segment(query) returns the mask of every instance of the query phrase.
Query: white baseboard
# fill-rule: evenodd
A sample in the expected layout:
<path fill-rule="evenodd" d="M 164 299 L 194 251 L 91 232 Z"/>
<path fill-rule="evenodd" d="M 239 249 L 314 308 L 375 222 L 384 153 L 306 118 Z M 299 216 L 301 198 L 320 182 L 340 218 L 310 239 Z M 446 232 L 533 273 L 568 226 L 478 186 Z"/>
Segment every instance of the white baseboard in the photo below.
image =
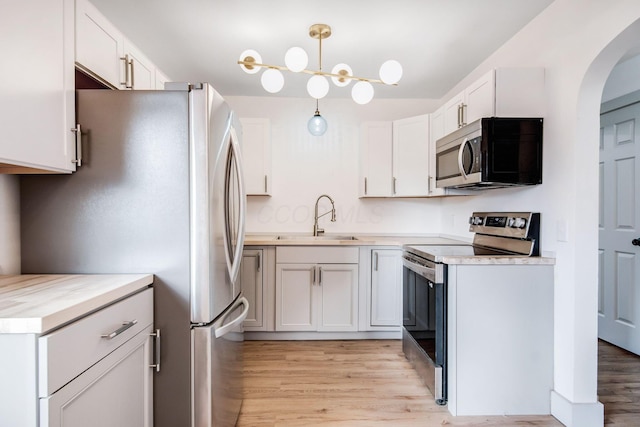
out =
<path fill-rule="evenodd" d="M 557 392 L 552 390 L 551 393 L 551 414 L 567 427 L 602 427 L 604 424 L 604 407 L 599 401 L 586 403 L 575 403 L 568 400 Z"/>

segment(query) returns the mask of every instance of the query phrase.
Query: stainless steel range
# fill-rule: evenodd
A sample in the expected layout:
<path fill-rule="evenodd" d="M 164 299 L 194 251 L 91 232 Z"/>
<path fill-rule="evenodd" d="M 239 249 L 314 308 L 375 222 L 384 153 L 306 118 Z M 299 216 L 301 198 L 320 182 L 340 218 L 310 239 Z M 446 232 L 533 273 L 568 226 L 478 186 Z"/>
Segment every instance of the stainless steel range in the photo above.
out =
<path fill-rule="evenodd" d="M 475 212 L 469 219 L 469 231 L 475 233 L 472 244 L 450 245 L 404 245 L 403 253 L 403 350 L 407 358 L 422 377 L 439 405 L 445 405 L 447 400 L 447 259 L 451 257 L 463 257 L 467 258 L 482 257 L 520 257 L 539 256 L 540 214 L 531 212 Z"/>

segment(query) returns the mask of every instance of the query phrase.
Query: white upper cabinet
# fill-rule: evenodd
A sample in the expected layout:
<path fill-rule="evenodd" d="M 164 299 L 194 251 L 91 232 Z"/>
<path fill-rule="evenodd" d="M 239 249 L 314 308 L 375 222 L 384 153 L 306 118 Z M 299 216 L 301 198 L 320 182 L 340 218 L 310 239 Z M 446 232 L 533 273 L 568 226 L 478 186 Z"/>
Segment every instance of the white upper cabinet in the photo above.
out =
<path fill-rule="evenodd" d="M 363 197 L 385 197 L 392 195 L 392 155 L 393 151 L 392 144 L 392 122 L 366 122 L 361 125 L 360 166 L 360 184 L 359 182 L 360 194 Z"/>
<path fill-rule="evenodd" d="M 156 89 L 155 76 L 155 66 L 138 48 L 125 38 L 124 43 L 125 61 L 127 65 L 125 69 L 125 78 L 123 79 L 126 83 L 124 87 L 128 89 L 145 90 Z"/>
<path fill-rule="evenodd" d="M 247 195 L 270 195 L 271 191 L 271 139 L 270 120 L 261 118 L 240 118 L 242 126 L 242 149 L 245 180 L 245 187 Z"/>
<path fill-rule="evenodd" d="M 452 98 L 444 104 L 444 135 L 448 134 L 463 126 L 483 117 L 544 117 L 545 104 L 544 81 L 544 68 L 499 68 L 488 72 L 457 95 Z"/>
<path fill-rule="evenodd" d="M 87 0 L 77 0 L 75 21 L 76 37 L 75 61 L 78 68 L 107 85 L 117 89 L 156 89 L 156 66 L 134 45 L 105 17 Z"/>
<path fill-rule="evenodd" d="M 71 129 L 75 127 L 75 86 L 73 57 L 74 27 L 73 23 L 74 9 L 73 0 L 33 0 L 28 6 L 21 2 L 4 2 L 0 20 L 3 35 L 0 39 L 0 50 L 4 56 L 0 68 L 1 113 L 0 118 L 0 173 L 18 173 L 41 172 L 67 173 L 75 170 L 75 137 Z"/>
<path fill-rule="evenodd" d="M 429 139 L 429 115 L 423 115 L 389 122 L 366 122 L 361 125 L 360 166 L 360 197 L 417 197 L 429 195 L 429 165 L 428 161 Z"/>
<path fill-rule="evenodd" d="M 392 191 L 394 197 L 427 196 L 429 191 L 429 170 L 428 166 L 429 150 L 429 115 L 423 115 L 414 117 L 393 121 L 393 180 Z"/>
<path fill-rule="evenodd" d="M 124 38 L 120 32 L 87 0 L 77 0 L 75 21 L 76 33 L 75 61 L 79 68 L 114 88 L 123 88 L 126 83 L 123 79 L 125 71 Z"/>

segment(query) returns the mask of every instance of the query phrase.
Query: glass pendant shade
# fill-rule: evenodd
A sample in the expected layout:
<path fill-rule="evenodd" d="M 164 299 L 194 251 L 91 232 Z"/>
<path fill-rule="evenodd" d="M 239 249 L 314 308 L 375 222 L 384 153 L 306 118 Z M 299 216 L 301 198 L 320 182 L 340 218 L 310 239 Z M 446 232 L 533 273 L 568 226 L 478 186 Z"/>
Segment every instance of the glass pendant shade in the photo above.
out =
<path fill-rule="evenodd" d="M 321 116 L 317 109 L 315 113 L 309 120 L 307 126 L 310 133 L 315 136 L 322 136 L 326 131 L 328 127 L 326 120 Z"/>
<path fill-rule="evenodd" d="M 380 78 L 385 84 L 390 85 L 396 84 L 401 79 L 403 72 L 402 66 L 398 61 L 394 60 L 388 60 L 382 64 L 379 73 Z"/>
<path fill-rule="evenodd" d="M 346 64 L 342 63 L 333 67 L 331 74 L 336 74 L 352 76 L 353 72 L 351 68 Z M 352 79 L 347 78 L 341 79 L 337 77 L 331 77 L 334 84 L 339 87 L 344 87 L 349 85 Z"/>
<path fill-rule="evenodd" d="M 374 89 L 370 82 L 364 81 L 359 81 L 353 86 L 352 91 L 352 99 L 357 103 L 363 105 L 369 103 L 373 99 L 374 93 Z"/>
<path fill-rule="evenodd" d="M 286 52 L 285 57 L 285 64 L 288 69 L 293 72 L 300 72 L 306 68 L 308 63 L 308 58 L 307 54 L 305 50 L 299 47 L 292 47 Z"/>
<path fill-rule="evenodd" d="M 262 63 L 262 59 L 260 55 L 256 50 L 248 49 L 241 53 L 239 61 L 247 62 Z M 256 66 L 249 66 L 245 64 L 239 64 L 242 70 L 249 74 L 255 74 L 259 72 L 261 68 Z"/>
<path fill-rule="evenodd" d="M 272 93 L 277 93 L 283 88 L 284 84 L 284 77 L 280 71 L 276 69 L 268 69 L 261 75 L 261 82 L 263 87 L 267 92 Z"/>
<path fill-rule="evenodd" d="M 317 99 L 320 99 L 326 96 L 329 90 L 329 84 L 328 80 L 324 77 L 320 75 L 314 75 L 308 80 L 307 85 L 307 90 L 310 96 Z"/>

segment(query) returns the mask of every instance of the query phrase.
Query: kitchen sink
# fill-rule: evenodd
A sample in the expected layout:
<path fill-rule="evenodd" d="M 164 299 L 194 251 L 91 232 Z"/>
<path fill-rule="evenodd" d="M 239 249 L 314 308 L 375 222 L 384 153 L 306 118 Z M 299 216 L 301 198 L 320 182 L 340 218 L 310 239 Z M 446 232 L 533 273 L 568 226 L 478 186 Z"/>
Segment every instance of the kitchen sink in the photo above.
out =
<path fill-rule="evenodd" d="M 324 241 L 331 240 L 337 241 L 342 240 L 358 240 L 358 238 L 354 236 L 342 235 L 321 235 L 317 236 L 303 235 L 283 235 L 275 237 L 278 240 L 320 240 Z"/>

